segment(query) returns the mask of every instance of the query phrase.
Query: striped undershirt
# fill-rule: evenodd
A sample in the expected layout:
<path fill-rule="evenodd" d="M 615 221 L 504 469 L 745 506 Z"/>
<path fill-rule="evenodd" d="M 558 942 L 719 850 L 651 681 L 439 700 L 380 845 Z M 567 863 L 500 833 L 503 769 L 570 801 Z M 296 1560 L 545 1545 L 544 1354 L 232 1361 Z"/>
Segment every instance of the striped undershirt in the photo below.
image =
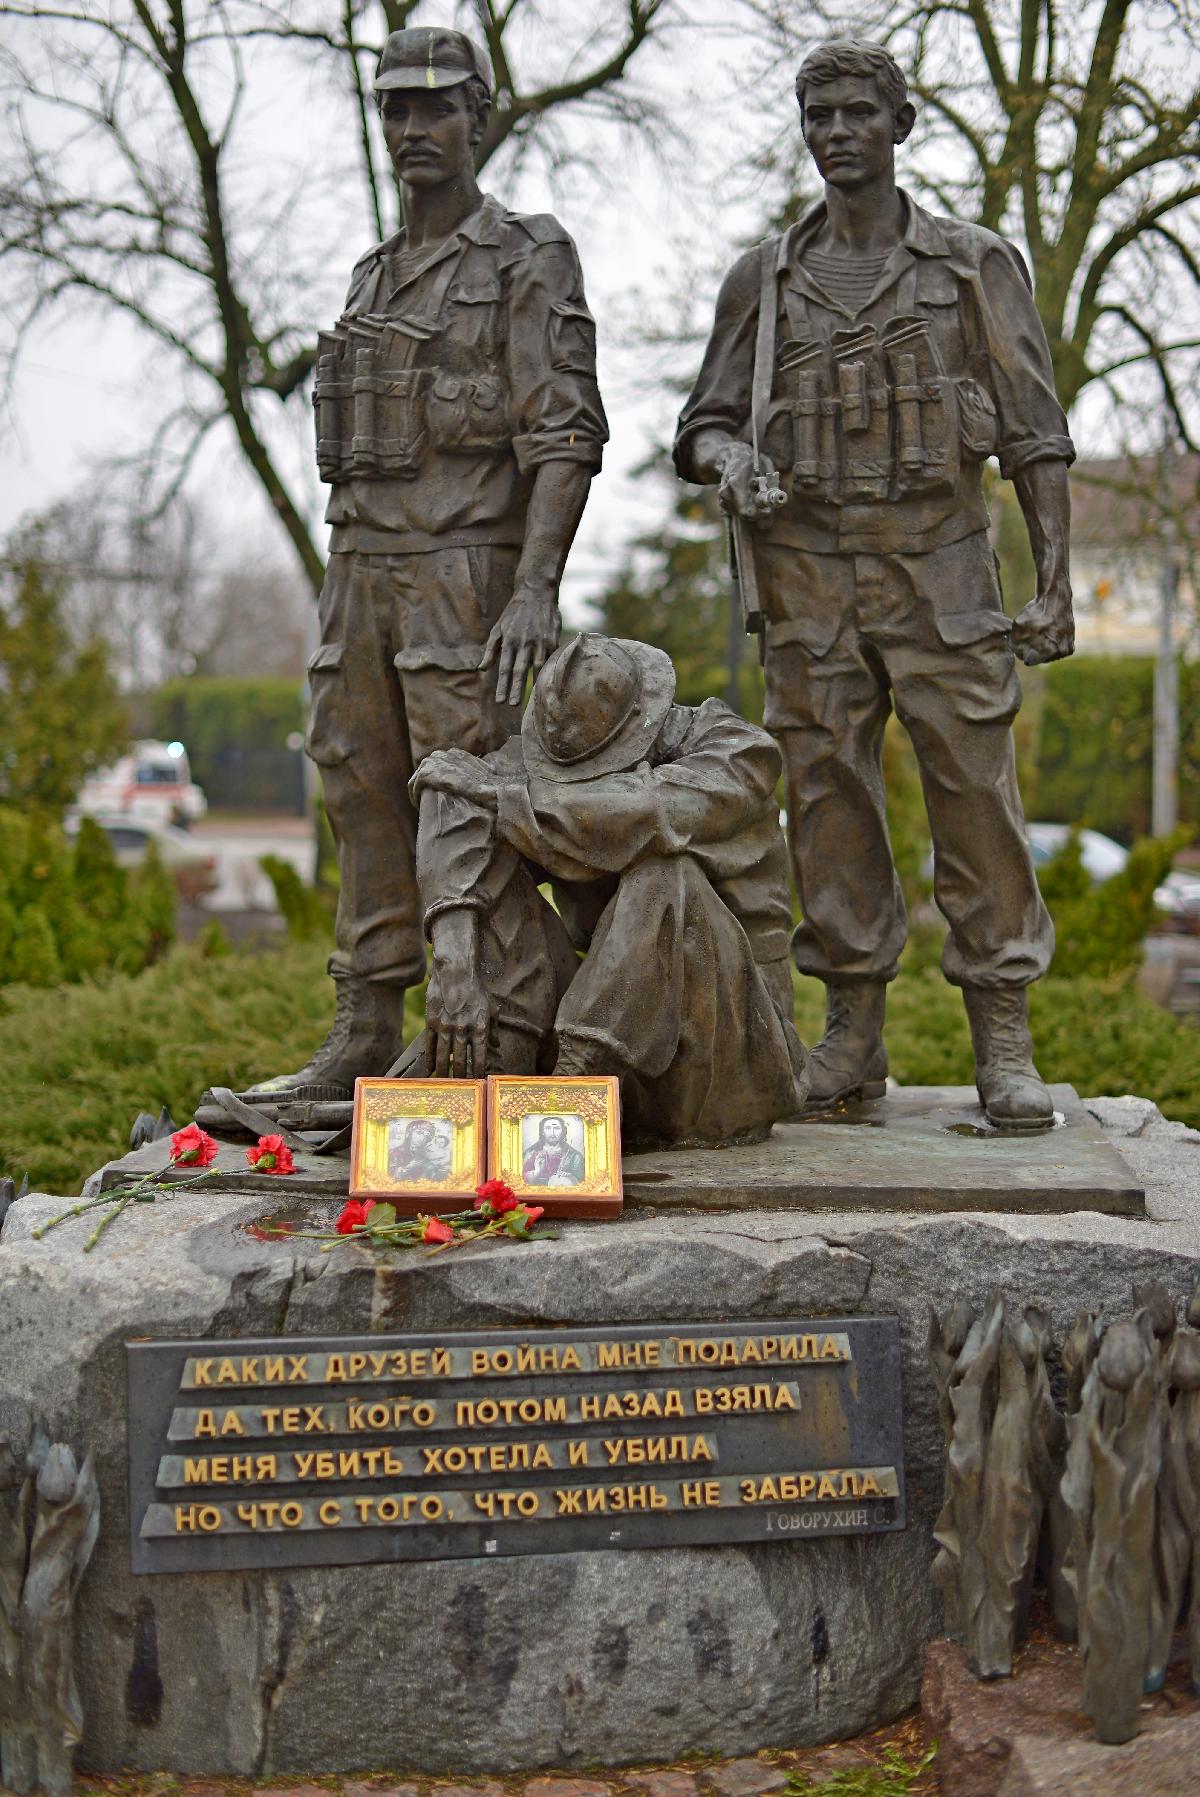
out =
<path fill-rule="evenodd" d="M 811 249 L 803 257 L 805 267 L 821 287 L 847 311 L 858 313 L 865 307 L 883 271 L 890 252 L 874 257 L 846 258 Z"/>

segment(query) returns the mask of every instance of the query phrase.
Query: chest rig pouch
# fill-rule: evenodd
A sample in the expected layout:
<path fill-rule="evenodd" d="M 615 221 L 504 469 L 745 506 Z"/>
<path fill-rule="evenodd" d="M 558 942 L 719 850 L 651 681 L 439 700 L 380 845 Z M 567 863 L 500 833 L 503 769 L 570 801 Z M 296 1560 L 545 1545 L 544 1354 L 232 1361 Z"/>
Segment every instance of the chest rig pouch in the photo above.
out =
<path fill-rule="evenodd" d="M 786 298 L 793 337 L 778 346 L 766 441 L 780 468 L 791 467 L 794 495 L 814 503 L 854 505 L 920 496 L 952 496 L 958 488 L 963 450 L 977 459 L 990 453 L 995 441 L 994 407 L 982 384 L 945 368 L 929 312 L 915 309 L 922 304 L 914 270 L 901 277 L 897 298 L 905 308 L 878 329 L 872 322 L 834 330 L 829 337 L 814 335 L 807 300 L 793 291 Z M 768 289 L 765 254 L 762 305 L 778 307 L 773 258 Z"/>
<path fill-rule="evenodd" d="M 498 343 L 499 282 L 493 279 L 454 282 L 463 254 L 443 262 L 421 308 L 402 315 L 347 315 L 319 338 L 315 390 L 318 471 L 330 484 L 355 477 L 416 479 L 430 447 L 444 453 L 471 453 L 498 448 L 509 441 L 507 390 Z"/>
<path fill-rule="evenodd" d="M 423 410 L 433 371 L 411 366 L 414 347 L 433 333 L 415 331 L 412 325 L 364 314 L 342 319 L 332 332 L 320 335 L 314 401 L 317 418 L 317 461 L 321 478 L 332 483 L 358 476 L 410 479 L 417 475 L 428 443 Z"/>

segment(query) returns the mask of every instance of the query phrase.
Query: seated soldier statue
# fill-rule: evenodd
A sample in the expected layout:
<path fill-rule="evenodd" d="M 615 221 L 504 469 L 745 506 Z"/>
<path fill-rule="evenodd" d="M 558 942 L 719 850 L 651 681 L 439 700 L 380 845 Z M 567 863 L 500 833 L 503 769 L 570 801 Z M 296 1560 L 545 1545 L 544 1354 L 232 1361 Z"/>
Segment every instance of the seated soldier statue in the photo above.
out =
<path fill-rule="evenodd" d="M 804 1104 L 808 1058 L 792 1027 L 786 856 L 775 795 L 782 762 L 771 737 L 713 698 L 694 709 L 674 704 L 675 672 L 665 653 L 641 643 L 585 634 L 551 655 L 536 682 L 519 737 L 482 757 L 451 748 L 430 754 L 411 782 L 418 813 L 417 873 L 432 961 L 423 1044 L 410 1056 L 406 1073 L 469 1076 L 491 1072 L 620 1075 L 626 1143 L 678 1146 L 758 1139 Z M 549 881 L 553 904 L 538 889 Z"/>

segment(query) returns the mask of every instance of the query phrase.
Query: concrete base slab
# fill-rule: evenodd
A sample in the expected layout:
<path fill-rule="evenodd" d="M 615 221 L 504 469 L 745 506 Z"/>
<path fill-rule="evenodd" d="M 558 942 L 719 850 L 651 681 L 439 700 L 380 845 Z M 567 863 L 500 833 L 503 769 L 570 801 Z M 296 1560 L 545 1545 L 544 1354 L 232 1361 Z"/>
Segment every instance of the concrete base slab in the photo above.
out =
<path fill-rule="evenodd" d="M 627 1208 L 718 1211 L 752 1209 L 1022 1212 L 1042 1214 L 1087 1210 L 1120 1216 L 1145 1216 L 1145 1191 L 1097 1119 L 1080 1100 L 1072 1085 L 1052 1086 L 1057 1126 L 1039 1134 L 1002 1134 L 987 1125 L 974 1087 L 896 1087 L 882 1098 L 805 1121 L 778 1125 L 765 1142 L 730 1148 L 627 1154 L 623 1164 Z M 243 1145 L 223 1145 L 206 1188 L 233 1191 L 286 1186 L 289 1193 L 344 1199 L 348 1190 L 348 1158 L 297 1155 L 297 1173 L 286 1180 L 248 1176 Z M 158 1141 L 101 1170 L 96 1190 L 165 1165 L 167 1149 Z"/>
<path fill-rule="evenodd" d="M 1051 1087 L 1057 1117 L 1054 1129 L 1034 1134 L 1004 1134 L 989 1127 L 974 1087 L 896 1087 L 881 1098 L 801 1122 L 779 1125 L 765 1143 L 730 1150 L 629 1155 L 623 1162 L 627 1203 L 660 1207 L 836 1209 L 1053 1213 L 1084 1209 L 1125 1216 L 1145 1215 L 1145 1191 L 1071 1085 Z"/>

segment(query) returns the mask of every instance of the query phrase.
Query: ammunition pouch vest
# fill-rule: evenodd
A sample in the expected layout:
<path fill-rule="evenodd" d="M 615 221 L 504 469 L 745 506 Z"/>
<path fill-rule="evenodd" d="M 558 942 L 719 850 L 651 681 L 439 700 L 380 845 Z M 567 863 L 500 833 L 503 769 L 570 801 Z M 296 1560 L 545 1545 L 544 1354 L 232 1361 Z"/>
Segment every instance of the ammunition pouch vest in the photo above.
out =
<path fill-rule="evenodd" d="M 985 385 L 966 369 L 946 368 L 929 313 L 921 310 L 920 270 L 910 268 L 898 282 L 899 311 L 880 328 L 870 322 L 834 330 L 828 338 L 813 334 L 809 302 L 792 287 L 784 294 L 790 336 L 776 345 L 760 331 L 755 356 L 769 355 L 765 368 L 755 368 L 756 395 L 771 394 L 758 428 L 762 446 L 780 473 L 790 473 L 793 496 L 797 500 L 835 506 L 953 495 L 958 487 L 963 460 L 980 461 L 996 448 L 996 410 Z M 778 293 L 773 244 L 764 246 L 760 317 L 777 319 Z M 939 266 L 935 273 L 943 284 L 949 272 Z"/>
<path fill-rule="evenodd" d="M 319 335 L 314 394 L 318 468 L 321 479 L 332 484 L 357 477 L 411 480 L 418 476 L 428 452 L 471 454 L 500 450 L 510 445 L 509 392 L 494 319 L 501 296 L 498 283 L 470 291 L 450 287 L 462 258 L 450 257 L 440 268 L 419 315 L 345 315 L 333 330 Z M 487 324 L 479 317 L 474 342 L 445 341 L 443 311 L 448 292 L 451 301 L 489 301 Z M 472 302 L 469 309 L 478 316 L 484 308 Z"/>

